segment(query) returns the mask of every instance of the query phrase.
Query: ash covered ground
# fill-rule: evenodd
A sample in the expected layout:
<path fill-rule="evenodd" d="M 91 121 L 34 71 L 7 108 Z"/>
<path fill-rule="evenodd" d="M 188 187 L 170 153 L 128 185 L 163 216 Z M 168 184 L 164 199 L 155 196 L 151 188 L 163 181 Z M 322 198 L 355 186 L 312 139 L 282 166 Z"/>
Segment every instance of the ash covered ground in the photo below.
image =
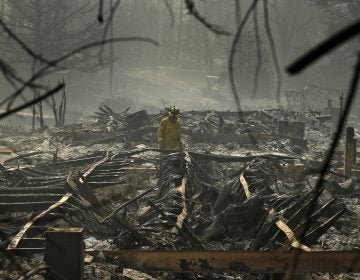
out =
<path fill-rule="evenodd" d="M 160 121 L 168 111 L 151 114 L 144 110 L 118 112 L 105 103 L 88 118 L 75 124 L 29 132 L 19 131 L 18 127 L 2 126 L 2 141 L 3 149 L 1 176 L 1 241 L 3 247 L 12 250 L 35 246 L 33 239 L 44 242 L 44 232 L 50 228 L 83 227 L 86 253 L 85 279 L 195 279 L 194 277 L 210 279 L 256 279 L 265 277 L 259 274 L 211 273 L 145 273 L 125 267 L 101 251 L 110 250 L 180 250 L 184 249 L 213 250 L 257 250 L 262 251 L 279 249 L 312 251 L 359 250 L 360 194 L 356 163 L 350 176 L 344 176 L 344 136 L 338 147 L 321 190 L 315 188 L 319 172 L 331 141 L 334 128 L 331 118 L 314 112 L 300 113 L 277 110 L 243 111 L 240 118 L 238 112 L 222 111 L 183 111 L 180 120 L 186 150 L 179 152 L 159 150 L 156 139 L 156 132 Z M 43 264 L 42 252 L 28 257 L 20 256 L 10 257 L 3 254 L 1 276 L 8 279 L 16 279 L 26 272 Z M 357 274 L 316 274 L 302 276 L 307 279 L 357 279 Z M 38 215 L 65 197 L 70 197 L 40 217 Z M 281 223 L 291 229 L 293 235 L 290 239 Z M 20 231 L 30 220 L 32 225 L 25 231 Z M 33 279 L 43 279 L 41 273 Z"/>

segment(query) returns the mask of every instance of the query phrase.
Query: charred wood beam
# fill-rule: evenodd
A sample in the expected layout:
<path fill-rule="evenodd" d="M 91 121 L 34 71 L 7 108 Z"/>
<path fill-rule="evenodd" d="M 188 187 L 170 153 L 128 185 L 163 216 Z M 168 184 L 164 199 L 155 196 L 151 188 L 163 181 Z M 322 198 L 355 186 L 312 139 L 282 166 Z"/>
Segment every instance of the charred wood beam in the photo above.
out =
<path fill-rule="evenodd" d="M 18 246 L 20 248 L 45 248 L 45 239 L 43 238 L 22 238 L 19 243 Z"/>
<path fill-rule="evenodd" d="M 12 195 L 19 194 L 64 194 L 65 192 L 64 187 L 53 187 L 44 186 L 40 187 L 20 187 L 16 188 L 8 187 L 0 188 L 0 193 L 4 195 L 7 194 L 9 195 L 14 194 Z"/>
<path fill-rule="evenodd" d="M 124 171 L 124 167 L 126 166 L 122 165 L 124 166 L 100 166 L 91 174 L 97 174 L 95 175 L 102 174 L 108 174 L 119 173 L 123 173 Z"/>
<path fill-rule="evenodd" d="M 25 202 L 23 203 L 30 202 L 55 202 L 59 200 L 63 195 L 61 194 L 41 194 L 33 193 L 31 194 L 0 194 L 0 204 L 4 203 L 4 204 L 17 202 L 20 203 Z"/>
<path fill-rule="evenodd" d="M 307 217 L 311 216 L 312 213 L 310 212 L 312 209 L 311 205 L 312 205 L 315 203 L 317 203 L 317 198 L 318 197 L 314 196 L 303 204 L 301 208 L 287 221 L 287 224 L 292 228 L 296 226 L 299 222 Z"/>
<path fill-rule="evenodd" d="M 65 183 L 64 185 L 65 177 L 63 182 L 53 183 L 41 182 L 37 183 L 33 183 L 29 184 L 29 187 L 32 188 L 43 188 L 56 189 L 62 187 L 64 190 Z"/>
<path fill-rule="evenodd" d="M 280 250 L 278 251 L 255 252 L 247 251 L 102 251 L 106 259 L 124 268 L 133 268 L 142 271 L 192 272 L 201 272 L 205 273 L 214 272 L 227 272 L 238 273 L 242 272 L 251 273 L 285 273 L 291 270 L 291 263 L 295 256 L 297 257 L 295 272 L 300 274 L 307 273 L 327 272 L 330 273 L 353 273 L 360 272 L 360 252 L 344 251 L 303 252 L 285 251 Z"/>
<path fill-rule="evenodd" d="M 19 280 L 25 280 L 33 278 L 31 277 L 37 275 L 39 273 L 44 270 L 48 268 L 48 266 L 44 265 L 40 266 L 39 266 L 29 271 L 18 279 Z"/>
<path fill-rule="evenodd" d="M 117 181 L 111 181 L 113 182 L 105 181 L 101 181 L 94 182 L 96 181 L 87 182 L 88 185 L 93 189 L 95 189 L 105 187 L 111 186 L 119 184 L 125 184 L 126 182 L 126 180 L 119 180 Z"/>
<path fill-rule="evenodd" d="M 32 201 L 30 202 L 16 202 L 4 203 L 0 203 L 0 212 L 4 213 L 19 212 L 28 212 L 28 213 L 32 211 L 41 211 L 48 208 L 49 207 L 55 202 L 53 201 Z"/>
<path fill-rule="evenodd" d="M 7 251 L 11 256 L 19 255 L 25 257 L 32 257 L 36 254 L 40 254 L 44 253 L 45 249 L 46 248 L 40 247 L 42 248 L 7 248 L 6 252 Z"/>
<path fill-rule="evenodd" d="M 297 195 L 283 199 L 278 199 L 279 202 L 275 202 L 272 206 L 273 207 L 275 211 L 282 211 L 280 210 L 284 209 L 296 199 L 297 199 L 300 197 Z"/>
<path fill-rule="evenodd" d="M 87 164 L 94 162 L 94 160 L 98 160 L 104 157 L 102 155 L 98 155 L 100 156 L 86 157 L 87 158 L 71 159 L 62 161 L 58 161 L 47 165 L 47 168 L 55 168 L 59 166 L 75 166 Z"/>
<path fill-rule="evenodd" d="M 107 152 L 105 156 L 106 157 L 104 157 L 98 161 L 92 164 L 82 175 L 82 177 L 86 178 L 86 177 L 90 175 L 93 170 L 98 166 L 102 164 L 108 160 L 109 158 L 109 153 Z"/>
<path fill-rule="evenodd" d="M 48 171 L 42 170 L 36 168 L 30 167 L 32 168 L 24 168 L 20 170 L 20 172 L 24 172 L 25 171 L 30 172 L 30 173 L 35 175 L 36 176 L 47 176 L 54 177 L 61 176 L 62 174 L 58 172 L 56 173 Z"/>
<path fill-rule="evenodd" d="M 28 182 L 31 183 L 36 183 L 36 184 L 40 182 L 44 185 L 48 184 L 52 184 L 57 183 L 64 182 L 66 175 L 61 178 L 51 178 L 39 177 L 27 178 Z"/>
<path fill-rule="evenodd" d="M 298 209 L 302 207 L 304 203 L 310 199 L 311 199 L 311 197 L 315 195 L 315 191 L 311 191 L 301 197 L 300 199 L 291 206 L 286 209 L 283 216 L 288 219 L 290 219 L 298 210 Z"/>
<path fill-rule="evenodd" d="M 346 210 L 347 209 L 342 209 L 332 217 L 322 224 L 311 231 L 307 234 L 306 234 L 304 238 L 304 242 L 311 244 L 314 244 L 318 238 L 326 232 L 339 218 L 343 215 Z"/>
<path fill-rule="evenodd" d="M 302 244 L 298 241 L 296 236 L 292 229 L 283 219 L 279 218 L 276 211 L 272 207 L 271 209 L 267 209 L 269 216 L 274 218 L 274 223 L 268 229 L 270 233 L 273 232 L 272 236 L 278 236 L 278 230 L 280 230 L 288 239 L 291 246 L 295 248 L 302 249 L 306 251 L 311 251 L 306 245 Z M 250 163 L 249 165 L 240 176 L 239 179 L 240 184 L 242 187 L 244 192 L 247 199 L 249 199 L 254 195 L 250 189 L 250 185 L 246 177 L 250 177 L 253 172 L 252 169 L 253 167 Z M 253 162 L 254 167 L 256 167 L 257 162 Z M 259 168 L 255 171 L 259 172 Z M 303 208 L 308 209 L 308 206 Z M 278 229 L 275 228 L 275 224 L 276 226 Z M 299 210 L 297 214 L 301 211 Z"/>
<path fill-rule="evenodd" d="M 294 231 L 295 235 L 298 237 L 303 236 L 304 231 L 306 224 L 315 224 L 322 213 L 333 204 L 336 199 L 334 198 L 330 200 L 327 203 L 321 207 L 314 213 L 304 221 L 297 226 Z M 335 220 L 333 217 L 323 224 L 319 226 L 314 228 L 314 233 L 316 232 L 317 233 L 312 235 L 312 237 L 306 240 L 307 244 L 315 244 L 317 239 L 323 234 L 324 234 L 329 227 L 329 225 L 331 226 L 341 215 L 342 214 L 344 209 L 343 209 L 337 214 Z M 287 246 L 287 240 L 283 243 Z"/>
<path fill-rule="evenodd" d="M 81 203 L 86 209 L 90 209 L 95 211 L 99 213 L 103 213 L 104 211 L 102 204 L 100 202 L 89 188 L 87 187 L 88 183 L 81 182 L 70 173 L 68 176 L 67 180 L 67 184 L 70 190 L 75 196 L 75 197 L 79 199 Z"/>
<path fill-rule="evenodd" d="M 59 176 L 59 174 L 49 174 L 51 173 L 47 174 L 40 174 L 31 169 L 25 168 L 26 169 L 21 169 L 20 168 L 19 173 L 23 175 L 28 176 L 31 178 L 38 178 L 40 175 L 43 180 L 44 176 Z"/>
<path fill-rule="evenodd" d="M 48 228 L 48 226 L 38 226 L 34 225 L 26 231 L 26 238 L 33 238 L 37 237 L 45 232 Z M 6 226 L 6 228 L 11 234 L 9 235 L 13 235 L 17 233 L 21 229 L 22 225 L 18 224 L 20 225 L 10 225 Z M 27 222 L 28 216 L 27 214 L 26 217 L 23 219 L 20 220 L 24 222 L 24 223 Z M 21 242 L 22 238 L 20 241 Z"/>
<path fill-rule="evenodd" d="M 105 167 L 105 166 L 109 168 L 112 167 L 122 167 L 130 165 L 128 164 L 130 163 L 126 161 L 122 159 L 123 160 L 115 159 L 111 159 L 111 161 L 108 161 L 103 163 L 99 166 L 97 167 L 100 168 Z"/>
<path fill-rule="evenodd" d="M 129 231 L 132 235 L 136 241 L 138 243 L 141 245 L 147 245 L 149 246 L 153 244 L 146 238 L 146 236 L 138 231 L 126 221 L 122 219 L 117 215 L 115 215 L 111 218 L 123 228 Z"/>
<path fill-rule="evenodd" d="M 293 159 L 296 157 L 286 156 L 288 155 L 272 154 L 265 154 L 253 156 L 243 156 L 239 157 L 235 156 L 217 155 L 213 154 L 206 154 L 193 152 L 189 152 L 189 155 L 193 158 L 197 160 L 214 161 L 221 163 L 234 162 L 242 162 L 244 163 L 249 162 L 255 159 L 256 158 L 261 158 L 261 157 L 265 158 L 269 158 L 284 159 L 284 160 L 289 159 Z"/>
<path fill-rule="evenodd" d="M 101 173 L 93 172 L 93 174 L 89 175 L 87 179 L 89 181 L 97 182 L 98 181 L 103 181 L 107 182 L 109 180 L 114 180 L 119 178 L 126 174 L 125 172 Z"/>
<path fill-rule="evenodd" d="M 96 162 L 88 168 L 86 172 L 82 175 L 80 179 L 74 178 L 72 174 L 70 173 L 67 179 L 67 183 L 76 197 L 80 199 L 80 201 L 87 210 L 91 210 L 95 211 L 99 215 L 103 216 L 107 211 L 101 201 L 99 201 L 92 191 L 91 188 L 93 184 L 99 185 L 99 183 L 88 182 L 84 182 L 87 176 L 91 174 L 95 168 L 107 160 L 108 160 L 108 153 L 104 158 Z M 128 222 L 124 220 L 115 213 L 111 218 L 115 222 L 125 229 L 129 231 L 137 242 L 143 245 L 149 245 L 151 244 L 143 234 L 139 232 L 132 226 Z M 97 216 L 95 216 L 101 224 L 102 219 Z M 111 182 L 110 185 L 114 185 Z"/>

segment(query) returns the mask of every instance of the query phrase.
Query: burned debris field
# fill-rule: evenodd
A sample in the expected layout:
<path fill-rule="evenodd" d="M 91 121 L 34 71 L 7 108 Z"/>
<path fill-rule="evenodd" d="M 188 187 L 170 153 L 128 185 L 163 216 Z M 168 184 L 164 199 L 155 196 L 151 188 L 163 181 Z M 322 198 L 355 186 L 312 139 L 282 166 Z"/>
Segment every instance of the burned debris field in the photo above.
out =
<path fill-rule="evenodd" d="M 360 76 L 359 33 L 360 1 L 266 0 L 222 1 L 162 0 L 63 0 L 0 0 L 0 279 L 71 279 L 310 279 L 360 279 L 360 213 L 359 120 L 358 81 Z"/>
<path fill-rule="evenodd" d="M 117 113 L 107 106 L 94 113 L 98 121 L 90 120 L 78 125 L 69 125 L 43 133 L 8 133 L 2 141 L 13 147 L 24 147 L 3 162 L 1 173 L 2 240 L 11 240 L 6 250 L 12 257 L 3 262 L 4 268 L 3 275 L 11 274 L 20 275 L 25 269 L 42 263 L 41 258 L 30 256 L 45 252 L 47 231 L 82 227 L 81 235 L 85 243 L 85 256 L 92 260 L 85 264 L 85 275 L 91 278 L 120 276 L 125 264 L 118 263 L 117 258 L 111 251 L 128 250 L 160 251 L 207 250 L 220 250 L 267 251 L 281 248 L 320 252 L 329 250 L 344 251 L 359 250 L 359 203 L 360 190 L 355 176 L 345 177 L 342 173 L 344 162 L 344 151 L 339 147 L 330 171 L 320 191 L 316 190 L 315 186 L 322 159 L 332 135 L 327 133 L 327 127 L 314 116 L 306 116 L 305 126 L 301 119 L 305 117 L 277 110 L 244 112 L 243 122 L 239 122 L 237 113 L 221 112 L 182 112 L 183 135 L 188 144 L 187 151 L 164 154 L 155 144 L 156 125 L 163 116 L 159 114 L 150 115 L 143 111 L 132 113 Z M 156 265 L 147 267 L 145 256 L 143 261 L 130 263 L 140 271 L 160 269 Z M 194 269 L 207 270 L 197 263 L 178 267 L 189 273 Z M 293 136 L 275 133 L 282 126 L 286 126 L 286 132 L 295 131 Z M 210 269 L 204 277 L 226 277 L 219 271 L 212 273 Z M 297 239 L 306 226 L 310 227 L 301 242 Z M 236 276 L 236 269 L 227 268 L 227 274 Z M 163 273 L 154 273 L 151 277 L 167 278 Z M 257 140 L 257 144 L 252 143 L 249 133 Z M 63 239 L 59 238 L 55 242 L 62 246 Z M 14 262 L 18 262 L 21 267 L 14 267 Z"/>

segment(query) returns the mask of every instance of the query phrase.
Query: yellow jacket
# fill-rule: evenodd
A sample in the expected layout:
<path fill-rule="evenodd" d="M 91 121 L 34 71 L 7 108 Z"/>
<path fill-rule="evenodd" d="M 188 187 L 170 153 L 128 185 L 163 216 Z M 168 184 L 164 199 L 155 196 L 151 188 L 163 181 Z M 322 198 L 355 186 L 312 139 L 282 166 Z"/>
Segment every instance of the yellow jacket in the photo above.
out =
<path fill-rule="evenodd" d="M 157 137 L 159 145 L 166 149 L 179 150 L 181 141 L 181 136 L 180 123 L 178 120 L 172 121 L 167 117 L 166 117 L 161 120 L 160 125 L 157 132 Z"/>

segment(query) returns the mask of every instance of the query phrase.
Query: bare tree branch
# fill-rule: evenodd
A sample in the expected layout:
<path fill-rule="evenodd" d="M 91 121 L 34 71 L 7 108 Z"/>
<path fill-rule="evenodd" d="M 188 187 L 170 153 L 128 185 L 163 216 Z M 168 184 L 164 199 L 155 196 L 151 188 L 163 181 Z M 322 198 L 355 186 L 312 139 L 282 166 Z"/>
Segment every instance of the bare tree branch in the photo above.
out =
<path fill-rule="evenodd" d="M 236 52 L 236 48 L 240 40 L 241 34 L 244 28 L 251 13 L 255 8 L 258 2 L 258 0 L 253 0 L 253 2 L 248 9 L 238 28 L 236 33 L 232 42 L 228 63 L 228 68 L 230 84 L 236 107 L 239 112 L 241 111 L 241 106 L 240 99 L 238 93 L 234 75 L 234 60 Z"/>
<path fill-rule="evenodd" d="M 325 55 L 329 52 L 343 44 L 347 41 L 351 39 L 360 34 L 360 20 L 357 21 L 338 32 L 314 48 L 307 53 L 289 66 L 287 67 L 287 71 L 291 74 L 295 74 L 301 71 Z"/>
<path fill-rule="evenodd" d="M 97 14 L 98 21 L 99 23 L 103 23 L 103 4 L 104 6 L 103 0 L 99 0 L 98 15 Z"/>
<path fill-rule="evenodd" d="M 13 101 L 30 85 L 34 83 L 37 79 L 46 75 L 48 70 L 56 66 L 60 63 L 63 62 L 72 56 L 85 50 L 100 46 L 104 44 L 114 43 L 121 42 L 133 42 L 135 41 L 140 42 L 144 42 L 149 43 L 155 46 L 159 46 L 158 42 L 150 38 L 142 37 L 117 37 L 119 38 L 110 39 L 103 41 L 99 41 L 90 43 L 82 46 L 62 56 L 57 59 L 50 61 L 50 63 L 46 65 L 36 73 L 24 84 L 15 92 L 7 98 Z M 2 106 L 4 102 L 1 102 L 0 106 Z"/>
<path fill-rule="evenodd" d="M 275 68 L 276 76 L 276 99 L 278 104 L 281 105 L 281 101 L 280 99 L 282 83 L 281 73 L 280 66 L 278 61 L 275 42 L 273 38 L 269 21 L 268 2 L 268 0 L 263 0 L 264 16 L 264 23 L 266 32 L 270 45 L 273 63 Z"/>
<path fill-rule="evenodd" d="M 208 29 L 217 35 L 223 35 L 230 36 L 231 34 L 230 32 L 226 31 L 221 27 L 210 23 L 207 21 L 205 17 L 201 16 L 197 9 L 196 10 L 195 4 L 193 0 L 184 0 L 186 6 L 190 14 L 192 15 L 201 23 Z"/>
<path fill-rule="evenodd" d="M 104 28 L 102 39 L 104 43 L 110 27 L 112 23 L 114 15 L 117 9 L 121 2 L 121 0 L 116 0 L 116 2 L 110 9 L 109 17 Z M 99 53 L 99 63 L 102 64 L 102 59 L 104 48 L 104 44 L 102 44 Z M 111 1 L 110 3 L 112 3 Z M 111 37 L 110 39 L 112 39 Z"/>
<path fill-rule="evenodd" d="M 59 20 L 48 25 L 44 31 L 44 33 L 49 32 L 55 28 L 63 24 L 70 19 L 76 16 L 77 17 L 79 17 L 81 13 L 84 14 L 89 13 L 95 9 L 96 9 L 96 5 L 91 6 L 87 9 L 86 9 L 89 5 L 91 3 L 87 2 L 85 4 L 76 9 L 72 12 L 65 16 Z"/>
<path fill-rule="evenodd" d="M 14 109 L 7 110 L 3 113 L 0 113 L 0 119 L 2 119 L 10 115 L 29 107 L 41 101 L 58 92 L 66 85 L 62 83 L 58 85 L 58 86 L 44 94 L 43 95 L 33 99 L 33 100 L 28 102 L 24 104 L 14 108 Z"/>
<path fill-rule="evenodd" d="M 261 69 L 262 61 L 261 43 L 260 38 L 259 26 L 257 14 L 257 7 L 254 8 L 253 17 L 254 33 L 255 37 L 256 49 L 256 69 L 255 67 L 253 86 L 252 98 L 255 98 L 258 88 L 259 77 Z"/>
<path fill-rule="evenodd" d="M 0 19 L 0 24 L 4 30 L 13 40 L 17 42 L 20 47 L 27 53 L 31 56 L 35 58 L 44 63 L 49 64 L 50 62 L 50 61 L 45 59 L 40 55 L 31 50 L 23 41 L 10 30 L 1 18 Z"/>

